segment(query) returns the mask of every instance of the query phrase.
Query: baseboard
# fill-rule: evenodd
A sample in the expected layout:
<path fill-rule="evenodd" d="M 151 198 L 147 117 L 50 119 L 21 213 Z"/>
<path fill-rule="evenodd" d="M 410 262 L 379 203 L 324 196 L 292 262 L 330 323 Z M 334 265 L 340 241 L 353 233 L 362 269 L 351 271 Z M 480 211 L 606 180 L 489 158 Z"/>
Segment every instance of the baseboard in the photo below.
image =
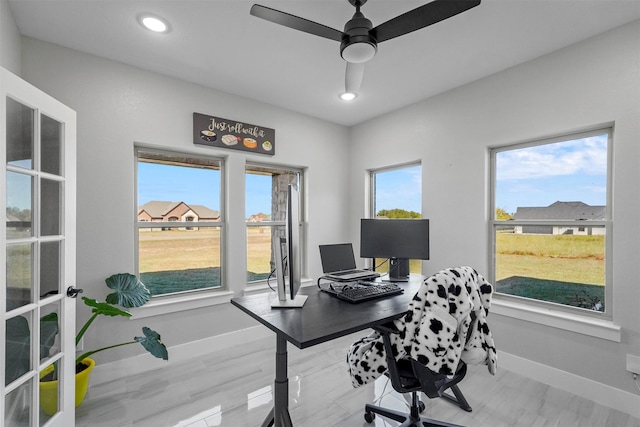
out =
<path fill-rule="evenodd" d="M 505 369 L 519 374 L 551 386 L 587 399 L 600 404 L 623 412 L 640 419 L 640 396 L 636 394 L 619 389 L 542 364 L 518 356 L 498 351 L 499 369 Z"/>
<path fill-rule="evenodd" d="M 553 387 L 566 391 L 595 402 L 621 411 L 640 419 L 640 396 L 582 377 L 517 356 L 499 351 L 498 357 L 499 363 L 499 369 L 505 369 L 536 380 Z M 209 353 L 213 347 L 218 350 L 227 348 L 258 339 L 273 336 L 273 332 L 261 325 L 175 346 L 169 348 L 170 359 L 168 362 L 154 358 L 145 353 L 134 357 L 108 363 L 98 364 L 92 373 L 91 383 L 96 384 L 103 383 L 127 376 L 160 368 L 167 365 L 184 363 L 192 358 Z M 114 372 L 119 373 L 118 377 L 114 379 Z"/>
<path fill-rule="evenodd" d="M 166 361 L 155 358 L 146 353 L 129 358 L 112 362 L 96 364 L 91 376 L 91 384 L 99 384 L 132 375 L 164 367 L 168 364 L 179 364 L 204 354 L 210 353 L 211 349 L 222 350 L 237 345 L 262 338 L 273 336 L 273 332 L 261 325 L 215 336 L 208 338 L 174 346 L 168 348 L 170 360 Z M 114 373 L 119 373 L 115 378 Z"/>

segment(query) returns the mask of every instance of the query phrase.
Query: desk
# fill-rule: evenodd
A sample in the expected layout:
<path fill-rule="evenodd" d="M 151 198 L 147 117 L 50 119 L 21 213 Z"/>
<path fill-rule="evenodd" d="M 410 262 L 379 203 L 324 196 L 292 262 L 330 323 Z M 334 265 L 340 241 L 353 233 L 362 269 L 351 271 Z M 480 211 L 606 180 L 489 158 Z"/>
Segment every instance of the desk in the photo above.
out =
<path fill-rule="evenodd" d="M 275 293 L 259 294 L 231 299 L 231 303 L 276 333 L 276 358 L 274 392 L 274 406 L 261 426 L 291 427 L 292 424 L 288 408 L 287 341 L 302 349 L 325 342 L 399 318 L 407 311 L 410 302 L 425 277 L 418 275 L 412 275 L 409 283 L 396 283 L 405 290 L 403 294 L 354 304 L 348 303 L 321 291 L 316 287 L 301 288 L 299 293 L 309 296 L 303 308 L 271 308 L 271 300 L 278 297 Z"/>

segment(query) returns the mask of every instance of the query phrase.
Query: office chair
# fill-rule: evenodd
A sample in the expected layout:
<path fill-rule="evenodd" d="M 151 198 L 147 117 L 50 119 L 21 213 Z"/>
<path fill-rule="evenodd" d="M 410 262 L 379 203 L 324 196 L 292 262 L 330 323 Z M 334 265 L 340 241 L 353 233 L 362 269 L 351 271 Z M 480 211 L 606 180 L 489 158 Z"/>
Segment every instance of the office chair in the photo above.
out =
<path fill-rule="evenodd" d="M 446 399 L 459 406 L 470 413 L 472 409 L 457 385 L 466 376 L 467 366 L 461 359 L 453 375 L 446 375 L 434 372 L 412 358 L 405 357 L 395 361 L 390 335 L 399 333 L 392 322 L 387 324 L 372 328 L 382 335 L 387 369 L 386 375 L 389 377 L 394 390 L 400 393 L 411 393 L 411 404 L 409 414 L 369 404 L 365 404 L 365 422 L 373 423 L 376 414 L 401 422 L 400 427 L 442 426 L 455 427 L 462 427 L 454 424 L 421 417 L 420 413 L 424 411 L 426 405 L 418 398 L 418 393 L 422 392 L 431 399 L 441 397 Z M 472 313 L 471 329 L 474 324 L 474 313 Z M 445 392 L 449 389 L 453 392 L 453 396 Z M 468 331 L 467 340 L 471 335 L 471 330 Z"/>

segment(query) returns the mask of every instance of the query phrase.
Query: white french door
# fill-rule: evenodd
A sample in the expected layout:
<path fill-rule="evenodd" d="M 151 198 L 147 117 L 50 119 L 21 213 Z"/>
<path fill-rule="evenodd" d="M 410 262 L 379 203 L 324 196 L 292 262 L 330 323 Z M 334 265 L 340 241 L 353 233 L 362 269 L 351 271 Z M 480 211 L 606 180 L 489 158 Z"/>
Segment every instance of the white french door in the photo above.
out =
<path fill-rule="evenodd" d="M 0 222 L 0 257 L 5 265 L 0 267 L 0 409 L 0 425 L 16 427 L 73 427 L 75 423 L 74 401 L 75 385 L 75 300 L 67 295 L 68 287 L 75 286 L 76 216 L 76 115 L 74 111 L 4 69 L 0 69 L 0 213 L 6 218 Z M 55 363 L 59 368 L 57 411 L 49 416 L 41 409 L 39 379 L 45 369 Z"/>

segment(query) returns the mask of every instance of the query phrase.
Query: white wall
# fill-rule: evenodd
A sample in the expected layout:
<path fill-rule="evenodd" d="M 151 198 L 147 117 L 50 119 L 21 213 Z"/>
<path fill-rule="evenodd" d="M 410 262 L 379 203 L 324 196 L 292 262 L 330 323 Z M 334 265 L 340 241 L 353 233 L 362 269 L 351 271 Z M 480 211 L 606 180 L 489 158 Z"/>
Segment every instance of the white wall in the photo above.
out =
<path fill-rule="evenodd" d="M 640 355 L 640 287 L 638 283 L 638 256 L 640 249 L 639 147 L 640 139 L 640 22 L 636 21 L 607 33 L 365 123 L 351 128 L 351 148 L 353 153 L 367 152 L 367 157 L 353 157 L 350 191 L 352 239 L 357 241 L 357 222 L 364 214 L 366 194 L 363 178 L 364 170 L 421 159 L 423 167 L 423 215 L 431 220 L 431 260 L 424 263 L 429 274 L 449 266 L 471 265 L 486 275 L 490 258 L 488 251 L 488 152 L 490 147 L 534 139 L 606 123 L 614 123 L 613 201 L 614 217 L 613 237 L 614 323 L 622 327 L 622 343 L 617 343 L 497 315 L 490 316 L 490 322 L 499 350 L 633 393 L 638 391 L 625 367 L 626 353 Z"/>
<path fill-rule="evenodd" d="M 115 272 L 134 272 L 134 141 L 193 152 L 226 156 L 229 176 L 227 182 L 229 233 L 230 286 L 238 296 L 245 284 L 246 266 L 244 223 L 244 160 L 308 167 L 306 184 L 308 189 L 308 245 L 310 277 L 316 277 L 321 273 L 317 245 L 324 242 L 342 240 L 346 232 L 343 219 L 347 214 L 349 190 L 347 185 L 348 133 L 346 128 L 271 106 L 148 72 L 87 54 L 28 38 L 23 38 L 23 76 L 28 81 L 77 111 L 78 139 L 77 286 L 85 289 L 84 295 L 101 298 L 107 294 L 104 279 Z M 158 331 L 167 345 L 172 346 L 247 327 L 254 324 L 250 318 L 229 304 L 134 321 L 101 319 L 86 340 L 85 349 L 114 343 L 116 338 L 128 340 L 145 324 Z M 192 138 L 192 112 L 214 115 L 276 129 L 276 156 L 267 156 L 193 145 Z M 96 355 L 99 361 L 111 361 L 127 356 L 138 349 L 118 349 Z M 84 305 L 79 304 L 79 320 L 84 321 L 87 315 Z"/>
<path fill-rule="evenodd" d="M 20 75 L 21 69 L 21 37 L 16 25 L 11 11 L 8 4 L 7 0 L 0 0 L 0 65 L 6 69 L 17 75 Z"/>

